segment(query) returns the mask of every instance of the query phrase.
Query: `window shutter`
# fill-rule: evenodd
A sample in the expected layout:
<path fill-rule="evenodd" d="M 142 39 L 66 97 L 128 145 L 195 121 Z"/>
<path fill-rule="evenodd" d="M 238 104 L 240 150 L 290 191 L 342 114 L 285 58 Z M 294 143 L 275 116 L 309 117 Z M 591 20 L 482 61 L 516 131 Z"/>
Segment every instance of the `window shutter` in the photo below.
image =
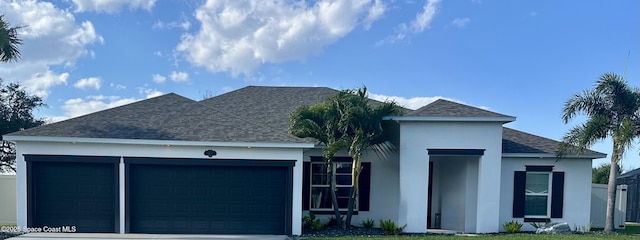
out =
<path fill-rule="evenodd" d="M 552 182 L 551 203 L 551 218 L 563 218 L 563 202 L 564 180 L 564 172 L 553 172 Z"/>
<path fill-rule="evenodd" d="M 359 177 L 359 194 L 358 211 L 369 211 L 370 205 L 370 187 L 371 163 L 367 162 L 362 162 L 362 170 Z"/>
<path fill-rule="evenodd" d="M 302 189 L 302 210 L 309 210 L 310 206 L 310 196 L 311 180 L 310 182 L 311 176 L 311 163 L 309 162 L 303 162 L 303 174 L 302 178 L 303 178 L 302 184 L 303 182 Z"/>
<path fill-rule="evenodd" d="M 513 218 L 520 218 L 524 217 L 525 196 L 526 178 L 526 171 L 514 171 L 514 180 L 513 203 Z"/>

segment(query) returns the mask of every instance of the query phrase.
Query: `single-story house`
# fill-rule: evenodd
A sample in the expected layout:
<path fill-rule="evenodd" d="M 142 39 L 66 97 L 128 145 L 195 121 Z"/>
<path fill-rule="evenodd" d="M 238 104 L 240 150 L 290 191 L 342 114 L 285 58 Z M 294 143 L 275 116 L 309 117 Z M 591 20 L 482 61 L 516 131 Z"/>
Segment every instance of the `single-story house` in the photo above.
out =
<path fill-rule="evenodd" d="M 63 231 L 133 233 L 225 233 L 301 235 L 301 218 L 310 212 L 328 217 L 332 210 L 324 167 L 321 163 L 322 147 L 313 140 L 294 137 L 289 131 L 289 115 L 297 106 L 313 104 L 335 94 L 337 90 L 321 87 L 272 87 L 250 86 L 200 101 L 195 101 L 172 93 L 71 119 L 5 135 L 4 139 L 17 143 L 17 221 L 19 226 L 42 227 L 61 227 Z M 372 151 L 366 153 L 360 180 L 361 188 L 353 223 L 357 224 L 366 219 L 390 219 L 400 225 L 406 224 L 405 232 L 423 232 L 436 228 L 473 233 L 503 232 L 502 223 L 514 220 L 521 222 L 563 221 L 573 226 L 588 226 L 590 217 L 591 168 L 592 159 L 606 157 L 601 153 L 591 151 L 557 160 L 555 152 L 559 142 L 502 126 L 517 118 L 445 100 L 438 100 L 417 110 L 407 110 L 403 116 L 386 116 L 384 123 L 395 149 L 388 157 L 382 157 Z M 352 182 L 349 156 L 343 151 L 335 159 L 340 210 L 346 207 L 346 195 Z"/>

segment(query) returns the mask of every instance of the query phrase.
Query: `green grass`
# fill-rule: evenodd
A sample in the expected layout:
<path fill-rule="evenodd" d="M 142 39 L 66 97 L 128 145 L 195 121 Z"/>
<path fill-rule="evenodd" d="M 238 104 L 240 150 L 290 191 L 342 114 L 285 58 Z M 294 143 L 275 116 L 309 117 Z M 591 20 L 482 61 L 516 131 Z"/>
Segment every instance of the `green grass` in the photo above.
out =
<path fill-rule="evenodd" d="M 510 239 L 527 240 L 601 240 L 610 239 L 614 240 L 631 239 L 637 240 L 639 236 L 625 235 L 606 236 L 594 235 L 547 235 L 525 234 L 503 234 L 501 235 L 491 235 L 469 236 L 448 236 L 444 235 L 430 236 L 418 236 L 414 237 L 408 236 L 382 236 L 360 237 L 343 237 L 311 238 L 302 238 L 306 240 L 360 240 L 364 239 L 387 240 L 451 240 L 455 239 L 472 240 L 506 240 Z"/>
<path fill-rule="evenodd" d="M 640 234 L 640 223 L 632 223 L 628 222 L 626 223 L 625 224 L 625 229 L 616 230 L 616 232 L 626 234 Z"/>

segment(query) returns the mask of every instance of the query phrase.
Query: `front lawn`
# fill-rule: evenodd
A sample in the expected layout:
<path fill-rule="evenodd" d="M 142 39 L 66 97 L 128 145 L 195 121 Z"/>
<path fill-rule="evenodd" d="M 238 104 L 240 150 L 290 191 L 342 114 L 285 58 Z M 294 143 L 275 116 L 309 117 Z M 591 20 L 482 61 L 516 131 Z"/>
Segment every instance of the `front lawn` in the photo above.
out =
<path fill-rule="evenodd" d="M 525 234 L 503 234 L 499 235 L 490 235 L 468 236 L 437 235 L 423 236 L 381 236 L 359 237 L 352 236 L 338 237 L 320 237 L 316 238 L 312 237 L 308 238 L 301 238 L 307 240 L 358 240 L 364 239 L 387 240 L 450 240 L 457 239 L 480 240 L 506 240 L 510 239 L 527 240 L 560 240 L 558 239 L 567 240 L 596 240 L 615 239 L 613 240 L 632 239 L 637 240 L 639 236 L 623 235 L 584 235 L 580 234 L 572 235 L 547 235 Z"/>

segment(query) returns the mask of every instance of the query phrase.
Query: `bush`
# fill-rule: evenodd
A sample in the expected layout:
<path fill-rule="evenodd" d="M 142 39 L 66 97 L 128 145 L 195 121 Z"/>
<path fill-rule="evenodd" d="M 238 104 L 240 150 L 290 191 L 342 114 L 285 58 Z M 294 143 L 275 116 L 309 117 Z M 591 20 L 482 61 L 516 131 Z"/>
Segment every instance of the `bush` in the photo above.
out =
<path fill-rule="evenodd" d="M 336 220 L 335 216 L 331 216 L 333 217 L 330 217 L 326 225 L 327 226 L 337 226 L 337 218 Z M 341 219 L 343 223 L 344 221 L 344 219 L 341 215 Z"/>
<path fill-rule="evenodd" d="M 311 229 L 317 231 L 321 230 L 324 226 L 319 219 L 315 219 L 311 225 Z"/>
<path fill-rule="evenodd" d="M 361 224 L 364 228 L 373 228 L 375 225 L 375 221 L 373 219 L 369 218 L 367 219 L 362 221 Z"/>
<path fill-rule="evenodd" d="M 407 225 L 406 224 L 401 227 L 396 226 L 396 224 L 391 220 L 380 220 L 380 227 L 384 232 L 385 234 L 390 235 L 398 235 L 403 232 Z"/>
<path fill-rule="evenodd" d="M 507 233 L 515 233 L 520 232 L 521 227 L 524 225 L 516 221 L 510 221 L 505 223 L 504 222 L 503 226 Z"/>
<path fill-rule="evenodd" d="M 315 215 L 314 214 L 310 212 L 309 215 L 310 216 L 305 216 L 302 218 L 302 222 L 303 228 L 311 228 L 316 219 Z"/>

